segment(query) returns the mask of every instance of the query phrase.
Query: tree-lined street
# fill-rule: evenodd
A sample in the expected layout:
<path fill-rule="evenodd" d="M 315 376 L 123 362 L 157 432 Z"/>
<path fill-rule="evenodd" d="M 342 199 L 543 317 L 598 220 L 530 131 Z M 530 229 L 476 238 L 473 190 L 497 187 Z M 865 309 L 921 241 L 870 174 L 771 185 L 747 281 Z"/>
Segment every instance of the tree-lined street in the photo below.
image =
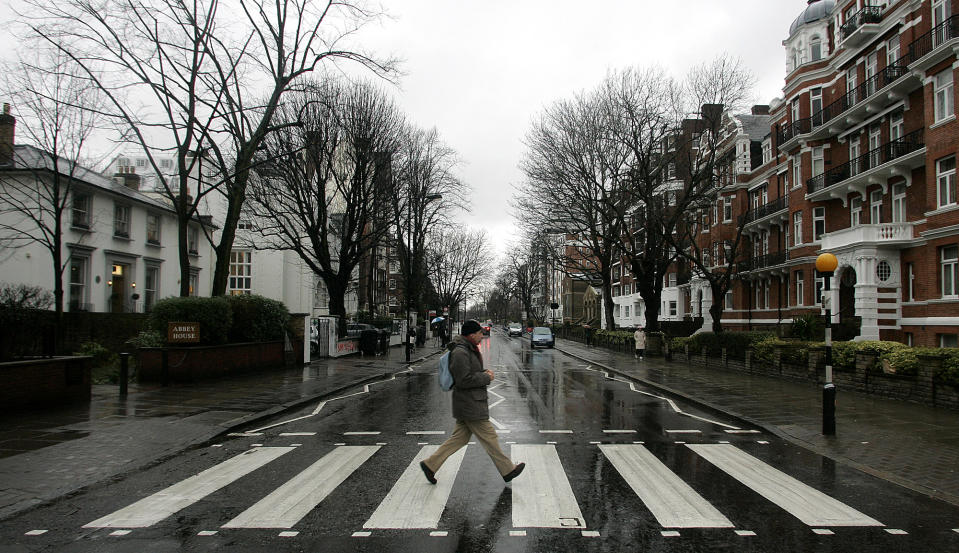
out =
<path fill-rule="evenodd" d="M 522 476 L 505 486 L 482 450 L 473 444 L 450 459 L 439 473 L 436 487 L 426 482 L 416 463 L 444 440 L 452 426 L 447 395 L 436 386 L 432 358 L 391 380 L 364 386 L 245 427 L 140 472 L 102 485 L 5 522 L 2 540 L 35 550 L 101 551 L 139 549 L 200 551 L 224 548 L 299 550 L 489 551 L 622 550 L 700 551 L 733 548 L 738 551 L 800 551 L 820 548 L 864 551 L 949 549 L 959 543 L 959 509 L 832 461 L 736 419 L 719 415 L 608 373 L 554 349 L 530 350 L 528 340 L 496 332 L 480 346 L 487 365 L 498 375 L 490 389 L 491 414 L 506 452 L 529 466 Z M 38 536 L 23 535 L 33 530 L 47 530 Z"/>

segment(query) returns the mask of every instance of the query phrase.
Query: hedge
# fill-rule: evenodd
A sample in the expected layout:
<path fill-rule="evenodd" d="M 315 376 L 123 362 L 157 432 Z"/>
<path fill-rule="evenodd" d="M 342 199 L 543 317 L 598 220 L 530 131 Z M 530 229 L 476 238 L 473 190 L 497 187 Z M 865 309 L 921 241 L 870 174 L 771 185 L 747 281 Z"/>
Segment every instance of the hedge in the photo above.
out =
<path fill-rule="evenodd" d="M 224 297 L 171 297 L 160 300 L 156 303 L 151 311 L 150 322 L 151 329 L 165 337 L 167 333 L 167 326 L 169 322 L 198 322 L 200 326 L 200 344 L 209 345 L 227 343 L 232 323 L 232 314 L 231 305 L 228 299 Z"/>
<path fill-rule="evenodd" d="M 245 294 L 241 295 L 226 296 L 232 312 L 232 323 L 228 335 L 229 341 L 234 343 L 249 342 L 260 342 L 282 340 L 284 336 L 284 330 L 289 319 L 289 312 L 285 305 L 281 302 L 258 295 Z"/>

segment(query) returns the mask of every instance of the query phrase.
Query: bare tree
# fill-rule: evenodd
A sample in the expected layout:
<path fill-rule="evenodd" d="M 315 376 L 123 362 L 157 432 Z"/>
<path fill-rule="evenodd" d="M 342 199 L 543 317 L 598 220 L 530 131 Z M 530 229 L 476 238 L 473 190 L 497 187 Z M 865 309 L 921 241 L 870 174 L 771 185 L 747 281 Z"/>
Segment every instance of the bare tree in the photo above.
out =
<path fill-rule="evenodd" d="M 602 282 L 606 328 L 614 328 L 612 292 L 611 288 L 613 264 L 620 261 L 623 220 L 620 213 L 625 196 L 623 174 L 628 152 L 621 143 L 610 139 L 606 116 L 597 94 L 578 94 L 573 100 L 558 102 L 546 109 L 534 123 L 526 138 L 527 153 L 521 165 L 527 179 L 514 206 L 516 216 L 538 231 L 552 232 L 576 237 L 564 251 L 560 265 L 567 274 L 581 274 L 590 280 Z"/>
<path fill-rule="evenodd" d="M 249 211 L 252 223 L 265 240 L 256 247 L 293 251 L 322 279 L 329 293 L 331 313 L 341 317 L 346 315 L 345 300 L 354 270 L 368 252 L 386 236 L 392 225 L 392 202 L 397 193 L 389 164 L 391 156 L 400 146 L 404 122 L 401 113 L 384 92 L 369 84 L 346 84 L 339 82 L 326 82 L 310 86 L 290 99 L 278 116 L 279 129 L 268 136 L 264 143 L 263 162 L 258 169 L 250 193 L 251 205 Z M 287 121 L 301 123 L 296 125 L 282 125 Z"/>
<path fill-rule="evenodd" d="M 512 244 L 507 250 L 507 255 L 500 270 L 501 277 L 500 282 L 505 288 L 505 294 L 517 300 L 522 310 L 525 314 L 525 319 L 534 319 L 541 320 L 543 313 L 537 313 L 533 302 L 535 291 L 543 286 L 543 275 L 542 266 L 545 260 L 544 256 L 534 248 L 533 241 L 526 240 L 518 244 Z"/>
<path fill-rule="evenodd" d="M 64 272 L 69 263 L 63 238 L 63 231 L 75 188 L 90 172 L 80 164 L 88 153 L 90 139 L 100 123 L 101 96 L 96 89 L 89 88 L 85 80 L 77 77 L 77 67 L 65 56 L 57 52 L 44 49 L 35 52 L 32 60 L 21 59 L 15 66 L 6 68 L 8 93 L 14 104 L 14 111 L 20 124 L 19 130 L 34 147 L 9 152 L 10 164 L 0 197 L 0 211 L 12 216 L 4 219 L 14 223 L 0 225 L 0 243 L 5 247 L 16 247 L 29 243 L 38 244 L 49 252 L 54 280 L 53 300 L 59 333 L 64 307 Z M 7 124 L 15 124 L 8 105 L 0 117 L 8 118 Z"/>
<path fill-rule="evenodd" d="M 427 264 L 438 298 L 443 305 L 450 307 L 451 313 L 465 301 L 468 295 L 481 289 L 492 277 L 494 258 L 489 245 L 489 240 L 485 232 L 460 229 L 437 229 L 431 233 L 431 242 L 428 247 Z"/>
<path fill-rule="evenodd" d="M 295 0 L 238 0 L 237 4 L 221 5 L 219 0 L 187 4 L 178 0 L 108 0 L 104 3 L 92 3 L 87 0 L 25 0 L 28 8 L 21 16 L 34 36 L 60 49 L 83 68 L 92 85 L 100 89 L 111 104 L 107 112 L 124 134 L 149 157 L 153 172 L 161 176 L 156 153 L 173 154 L 179 175 L 175 183 L 163 183 L 165 194 L 175 206 L 179 227 L 178 238 L 182 296 L 189 293 L 188 225 L 206 198 L 226 204 L 226 216 L 220 225 L 213 289 L 214 296 L 225 293 L 230 255 L 252 165 L 260 145 L 272 128 L 272 119 L 282 97 L 302 78 L 328 60 L 352 60 L 380 72 L 388 72 L 392 65 L 342 45 L 358 28 L 379 16 L 358 1 L 299 2 Z M 212 162 L 203 173 L 198 165 L 204 157 Z M 215 177 L 199 183 L 205 173 Z M 215 241 L 209 227 L 206 236 Z"/>

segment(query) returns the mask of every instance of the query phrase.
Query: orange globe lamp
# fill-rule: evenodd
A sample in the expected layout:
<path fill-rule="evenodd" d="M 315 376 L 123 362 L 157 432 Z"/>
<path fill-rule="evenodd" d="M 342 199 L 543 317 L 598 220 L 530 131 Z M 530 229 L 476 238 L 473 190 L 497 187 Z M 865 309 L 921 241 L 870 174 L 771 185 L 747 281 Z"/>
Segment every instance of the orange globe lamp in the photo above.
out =
<path fill-rule="evenodd" d="M 834 272 L 838 266 L 838 260 L 836 256 L 830 253 L 822 253 L 817 258 L 815 264 L 816 270 L 822 273 L 826 273 L 830 274 Z"/>

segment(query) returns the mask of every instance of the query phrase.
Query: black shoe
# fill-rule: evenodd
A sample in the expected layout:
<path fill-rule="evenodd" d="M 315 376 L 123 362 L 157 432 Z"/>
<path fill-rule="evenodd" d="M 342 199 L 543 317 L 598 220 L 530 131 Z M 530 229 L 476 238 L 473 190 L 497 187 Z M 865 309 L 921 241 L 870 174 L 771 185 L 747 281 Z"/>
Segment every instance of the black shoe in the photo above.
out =
<path fill-rule="evenodd" d="M 505 482 L 509 482 L 518 476 L 522 473 L 525 467 L 525 463 L 518 463 L 512 471 L 503 477 Z"/>
<path fill-rule="evenodd" d="M 434 471 L 427 466 L 423 460 L 419 464 L 427 479 L 431 484 L 436 484 L 437 482 Z"/>

